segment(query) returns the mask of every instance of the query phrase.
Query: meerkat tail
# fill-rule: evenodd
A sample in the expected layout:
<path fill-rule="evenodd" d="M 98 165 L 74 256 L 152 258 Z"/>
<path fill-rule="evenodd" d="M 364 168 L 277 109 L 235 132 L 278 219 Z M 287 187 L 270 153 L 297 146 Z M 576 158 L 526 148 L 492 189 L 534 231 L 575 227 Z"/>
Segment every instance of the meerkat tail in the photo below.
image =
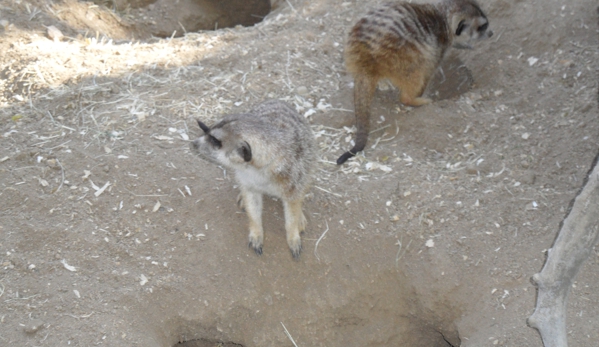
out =
<path fill-rule="evenodd" d="M 365 148 L 368 137 L 370 125 L 370 109 L 376 88 L 377 80 L 369 76 L 361 75 L 356 75 L 354 81 L 354 104 L 357 130 L 355 138 L 355 145 L 350 151 L 346 152 L 337 159 L 337 165 L 341 165 L 350 158 L 354 156 Z"/>

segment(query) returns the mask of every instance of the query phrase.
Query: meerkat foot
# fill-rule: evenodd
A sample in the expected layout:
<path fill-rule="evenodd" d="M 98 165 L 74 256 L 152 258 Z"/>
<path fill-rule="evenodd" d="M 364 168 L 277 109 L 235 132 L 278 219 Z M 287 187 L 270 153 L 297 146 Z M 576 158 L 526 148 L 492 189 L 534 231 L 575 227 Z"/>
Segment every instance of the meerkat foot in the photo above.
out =
<path fill-rule="evenodd" d="M 250 235 L 250 238 L 248 246 L 254 250 L 257 255 L 262 255 L 263 249 L 263 241 L 261 237 L 257 237 Z"/>
<path fill-rule="evenodd" d="M 288 244 L 292 255 L 294 259 L 295 260 L 299 260 L 300 255 L 302 250 L 301 239 L 298 234 L 298 237 L 293 239 L 294 240 L 288 240 Z"/>
<path fill-rule="evenodd" d="M 418 97 L 414 98 L 402 95 L 400 98 L 400 102 L 405 105 L 407 106 L 411 106 L 416 107 L 431 103 L 432 103 L 432 99 L 424 97 Z"/>

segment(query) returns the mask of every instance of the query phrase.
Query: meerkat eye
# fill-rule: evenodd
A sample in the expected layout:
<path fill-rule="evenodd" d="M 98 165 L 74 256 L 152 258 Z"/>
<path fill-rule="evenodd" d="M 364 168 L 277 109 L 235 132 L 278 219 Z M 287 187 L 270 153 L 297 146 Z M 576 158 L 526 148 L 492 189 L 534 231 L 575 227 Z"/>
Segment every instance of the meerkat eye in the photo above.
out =
<path fill-rule="evenodd" d="M 461 20 L 463 21 L 460 21 L 456 30 L 456 36 L 460 36 L 460 35 L 464 29 L 469 25 L 465 23 L 465 20 Z"/>
<path fill-rule="evenodd" d="M 477 29 L 479 32 L 483 32 L 487 30 L 488 26 L 488 22 L 482 25 Z"/>
<path fill-rule="evenodd" d="M 222 142 L 213 136 L 212 135 L 208 135 L 208 142 L 219 149 L 222 147 Z"/>

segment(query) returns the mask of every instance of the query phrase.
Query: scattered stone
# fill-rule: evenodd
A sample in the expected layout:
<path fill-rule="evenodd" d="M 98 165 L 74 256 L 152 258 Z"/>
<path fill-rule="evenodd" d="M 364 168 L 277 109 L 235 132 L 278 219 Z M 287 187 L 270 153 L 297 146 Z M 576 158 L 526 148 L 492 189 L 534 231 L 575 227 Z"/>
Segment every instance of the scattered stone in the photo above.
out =
<path fill-rule="evenodd" d="M 589 111 L 592 107 L 592 103 L 588 103 L 580 109 L 580 111 L 581 113 L 585 113 Z"/>
<path fill-rule="evenodd" d="M 42 320 L 38 319 L 34 319 L 25 325 L 24 330 L 27 334 L 35 334 L 35 333 L 43 328 L 45 323 Z"/>
<path fill-rule="evenodd" d="M 6 20 L 0 20 L 0 26 L 1 26 L 6 29 L 10 23 Z"/>
<path fill-rule="evenodd" d="M 524 174 L 522 178 L 520 179 L 522 183 L 530 185 L 534 184 L 534 183 L 536 179 L 536 175 L 532 171 L 528 171 L 528 172 Z"/>
<path fill-rule="evenodd" d="M 57 28 L 55 26 L 51 25 L 52 26 L 47 27 L 47 34 L 49 38 L 55 42 L 57 42 L 61 41 L 64 36 L 61 31 Z"/>
<path fill-rule="evenodd" d="M 48 159 L 46 162 L 47 166 L 51 168 L 58 168 L 58 165 L 56 159 Z"/>
<path fill-rule="evenodd" d="M 522 160 L 521 163 L 521 167 L 526 169 L 529 168 L 530 165 L 528 161 L 526 160 Z"/>
<path fill-rule="evenodd" d="M 308 94 L 308 90 L 307 87 L 303 86 L 301 86 L 297 88 L 296 91 L 298 95 L 303 95 L 301 96 Z"/>
<path fill-rule="evenodd" d="M 467 174 L 472 175 L 477 175 L 479 172 L 478 167 L 473 163 L 467 165 L 466 170 Z"/>

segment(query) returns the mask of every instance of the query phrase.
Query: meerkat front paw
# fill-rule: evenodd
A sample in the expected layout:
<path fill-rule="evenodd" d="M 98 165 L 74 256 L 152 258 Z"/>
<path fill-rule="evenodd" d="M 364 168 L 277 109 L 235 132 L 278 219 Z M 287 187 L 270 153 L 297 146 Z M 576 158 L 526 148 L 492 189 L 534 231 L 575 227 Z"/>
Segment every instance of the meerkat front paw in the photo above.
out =
<path fill-rule="evenodd" d="M 249 242 L 248 246 L 254 250 L 257 255 L 262 255 L 263 243 L 263 239 L 262 235 L 256 235 L 250 234 L 249 238 Z"/>
<path fill-rule="evenodd" d="M 292 255 L 295 260 L 298 260 L 302 249 L 301 239 L 298 234 L 296 237 L 291 237 L 293 238 L 288 239 L 288 244 Z"/>

